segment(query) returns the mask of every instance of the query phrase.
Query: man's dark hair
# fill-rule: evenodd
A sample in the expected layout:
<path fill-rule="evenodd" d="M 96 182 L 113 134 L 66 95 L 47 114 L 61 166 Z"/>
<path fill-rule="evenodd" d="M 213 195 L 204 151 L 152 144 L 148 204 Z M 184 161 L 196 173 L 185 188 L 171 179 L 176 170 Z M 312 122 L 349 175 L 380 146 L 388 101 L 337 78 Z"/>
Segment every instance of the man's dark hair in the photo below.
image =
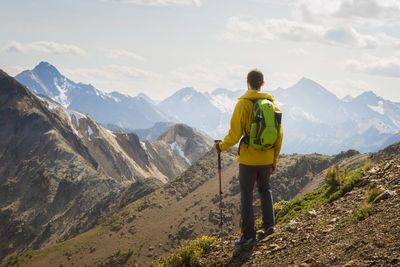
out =
<path fill-rule="evenodd" d="M 256 69 L 255 69 L 251 71 L 250 71 L 247 76 L 247 81 L 250 85 L 252 89 L 257 90 L 259 90 L 261 86 L 264 81 L 263 75 L 262 72 Z"/>

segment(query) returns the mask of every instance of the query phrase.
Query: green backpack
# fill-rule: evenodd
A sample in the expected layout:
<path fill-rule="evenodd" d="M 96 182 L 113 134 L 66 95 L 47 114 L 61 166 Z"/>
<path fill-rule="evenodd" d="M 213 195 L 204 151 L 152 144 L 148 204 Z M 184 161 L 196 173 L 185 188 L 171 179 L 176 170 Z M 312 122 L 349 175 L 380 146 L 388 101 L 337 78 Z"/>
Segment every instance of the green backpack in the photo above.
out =
<path fill-rule="evenodd" d="M 253 103 L 253 121 L 251 124 L 250 134 L 246 135 L 246 140 L 248 144 L 256 149 L 264 150 L 272 148 L 280 135 L 282 113 L 275 109 L 275 105 L 271 101 L 267 99 L 257 99 L 251 100 Z"/>

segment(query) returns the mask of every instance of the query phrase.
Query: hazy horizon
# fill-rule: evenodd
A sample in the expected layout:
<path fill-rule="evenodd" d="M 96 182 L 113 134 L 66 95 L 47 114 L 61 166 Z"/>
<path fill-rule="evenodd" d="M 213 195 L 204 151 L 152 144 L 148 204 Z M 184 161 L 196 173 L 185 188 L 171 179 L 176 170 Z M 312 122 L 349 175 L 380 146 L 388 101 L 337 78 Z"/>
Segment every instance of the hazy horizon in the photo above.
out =
<path fill-rule="evenodd" d="M 357 96 L 369 90 L 385 99 L 400 102 L 398 87 L 400 75 L 400 1 L 353 0 L 315 1 L 303 0 L 288 1 L 254 0 L 95 0 L 71 1 L 64 0 L 2 1 L 3 14 L 0 21 L 5 26 L 0 42 L 1 68 L 13 76 L 24 70 L 33 69 L 40 61 L 46 61 L 54 65 L 63 74 L 75 82 L 89 83 L 106 92 L 116 91 L 133 96 L 141 92 L 157 100 L 163 99 L 181 88 L 192 87 L 201 92 L 222 88 L 231 90 L 246 89 L 245 77 L 248 71 L 254 68 L 260 69 L 266 76 L 266 90 L 271 91 L 278 87 L 287 88 L 294 84 L 302 77 L 306 77 L 320 84 L 340 98 L 348 95 Z"/>

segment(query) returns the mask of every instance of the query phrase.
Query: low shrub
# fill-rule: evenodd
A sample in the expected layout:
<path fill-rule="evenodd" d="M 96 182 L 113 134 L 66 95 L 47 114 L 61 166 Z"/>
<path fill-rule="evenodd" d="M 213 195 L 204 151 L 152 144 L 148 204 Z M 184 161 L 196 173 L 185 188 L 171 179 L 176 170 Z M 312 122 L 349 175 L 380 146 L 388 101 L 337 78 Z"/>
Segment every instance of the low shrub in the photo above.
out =
<path fill-rule="evenodd" d="M 368 203 L 372 202 L 375 198 L 383 192 L 383 190 L 378 188 L 373 187 L 375 188 L 370 188 L 366 193 L 366 202 Z"/>
<path fill-rule="evenodd" d="M 109 266 L 124 266 L 125 264 L 133 254 L 133 250 L 130 249 L 126 251 L 121 251 L 119 248 L 118 250 L 106 259 L 105 263 L 99 265 L 104 267 Z"/>
<path fill-rule="evenodd" d="M 355 219 L 359 220 L 363 220 L 370 216 L 373 206 L 369 203 L 364 203 L 358 208 L 357 208 L 353 211 L 353 215 Z"/>
<path fill-rule="evenodd" d="M 214 237 L 204 236 L 193 241 L 187 243 L 182 246 L 171 253 L 161 258 L 155 263 L 150 264 L 150 266 L 155 267 L 161 267 L 166 266 L 177 267 L 199 266 L 199 262 L 201 254 L 207 253 L 215 242 L 216 238 Z"/>

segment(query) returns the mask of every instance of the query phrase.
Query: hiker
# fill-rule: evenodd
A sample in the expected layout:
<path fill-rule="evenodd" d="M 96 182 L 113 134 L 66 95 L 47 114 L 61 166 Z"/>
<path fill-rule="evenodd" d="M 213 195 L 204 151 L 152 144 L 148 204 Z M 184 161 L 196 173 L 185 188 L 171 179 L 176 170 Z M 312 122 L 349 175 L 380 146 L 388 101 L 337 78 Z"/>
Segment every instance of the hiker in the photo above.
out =
<path fill-rule="evenodd" d="M 236 144 L 241 140 L 239 144 L 237 160 L 239 163 L 239 178 L 241 193 L 241 203 L 242 235 L 240 239 L 235 240 L 235 245 L 249 245 L 256 242 L 256 232 L 254 228 L 253 195 L 254 185 L 256 182 L 261 201 L 264 235 L 268 235 L 273 233 L 275 224 L 274 215 L 272 194 L 269 181 L 271 175 L 275 173 L 282 142 L 282 129 L 279 125 L 279 134 L 273 147 L 262 150 L 249 145 L 249 136 L 251 124 L 253 123 L 253 102 L 257 99 L 268 99 L 274 106 L 275 110 L 280 111 L 279 107 L 274 102 L 274 97 L 270 94 L 261 92 L 261 88 L 264 84 L 263 74 L 258 70 L 251 70 L 247 76 L 247 85 L 248 89 L 245 94 L 239 98 L 232 115 L 229 132 L 226 136 L 223 141 L 216 142 L 213 147 L 215 152 L 219 153 L 228 149 Z"/>

